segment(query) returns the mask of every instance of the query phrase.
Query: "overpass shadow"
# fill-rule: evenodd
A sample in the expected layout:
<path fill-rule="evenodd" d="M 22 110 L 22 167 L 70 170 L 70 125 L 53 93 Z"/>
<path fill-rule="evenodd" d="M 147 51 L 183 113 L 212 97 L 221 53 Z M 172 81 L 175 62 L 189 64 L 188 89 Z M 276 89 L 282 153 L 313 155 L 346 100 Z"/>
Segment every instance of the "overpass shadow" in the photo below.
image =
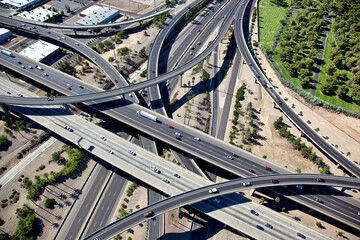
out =
<path fill-rule="evenodd" d="M 204 93 L 207 91 L 216 91 L 217 87 L 221 84 L 224 75 L 225 77 L 228 72 L 229 72 L 229 68 L 230 60 L 234 58 L 236 51 L 236 44 L 234 40 L 233 38 L 230 43 L 229 48 L 230 50 L 226 52 L 225 59 L 220 68 L 220 69 L 213 78 L 208 80 L 207 82 L 202 81 L 198 83 L 190 89 L 192 91 L 192 95 L 196 96 L 200 94 Z M 171 106 L 171 112 L 175 112 L 177 110 L 182 106 L 188 101 L 189 101 L 190 96 L 189 92 L 184 95 L 177 103 L 173 105 L 169 105 L 170 108 Z M 212 68 L 217 66 L 215 66 L 209 64 Z M 169 102 L 163 104 L 167 106 Z M 218 81 L 215 80 L 219 78 L 220 80 Z M 213 81 L 213 84 L 210 83 L 210 81 Z M 166 99 L 169 101 L 169 98 Z"/>

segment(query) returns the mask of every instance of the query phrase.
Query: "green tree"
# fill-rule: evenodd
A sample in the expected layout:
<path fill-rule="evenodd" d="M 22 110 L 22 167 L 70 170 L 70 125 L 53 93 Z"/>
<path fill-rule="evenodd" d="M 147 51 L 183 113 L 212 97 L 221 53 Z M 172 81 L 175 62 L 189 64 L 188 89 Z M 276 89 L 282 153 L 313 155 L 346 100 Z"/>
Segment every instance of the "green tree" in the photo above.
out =
<path fill-rule="evenodd" d="M 3 149 L 8 143 L 8 139 L 5 135 L 1 135 L 0 138 L 0 149 Z"/>
<path fill-rule="evenodd" d="M 261 197 L 259 202 L 260 204 L 264 204 L 265 200 L 264 197 Z"/>
<path fill-rule="evenodd" d="M 348 98 L 347 97 L 348 91 L 349 93 L 349 88 L 345 85 L 341 85 L 341 87 L 340 85 L 336 91 L 337 96 L 339 96 L 339 98 L 344 99 Z"/>
<path fill-rule="evenodd" d="M 274 123 L 275 130 L 276 128 L 277 130 L 281 128 L 283 125 L 283 117 L 282 116 L 278 118 Z"/>
<path fill-rule="evenodd" d="M 117 35 L 120 39 L 122 39 L 126 37 L 127 35 L 126 31 L 124 30 L 122 30 L 118 32 Z"/>
<path fill-rule="evenodd" d="M 280 202 L 280 197 L 276 197 L 275 200 L 273 207 L 274 205 L 275 207 L 275 204 Z"/>

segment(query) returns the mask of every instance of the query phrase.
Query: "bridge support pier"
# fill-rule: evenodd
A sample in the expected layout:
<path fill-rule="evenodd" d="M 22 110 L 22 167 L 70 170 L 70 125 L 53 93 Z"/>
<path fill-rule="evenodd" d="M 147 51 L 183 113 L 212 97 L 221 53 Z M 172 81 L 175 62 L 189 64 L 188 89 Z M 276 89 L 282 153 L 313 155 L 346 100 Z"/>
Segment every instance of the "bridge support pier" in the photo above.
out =
<path fill-rule="evenodd" d="M 273 108 L 276 108 L 277 104 L 273 101 Z"/>
<path fill-rule="evenodd" d="M 250 192 L 250 196 L 254 196 L 252 195 L 254 194 L 256 189 L 254 188 L 255 189 L 251 189 Z"/>
<path fill-rule="evenodd" d="M 5 104 L 0 104 L 1 106 L 2 111 L 8 116 L 10 116 L 10 114 Z"/>
<path fill-rule="evenodd" d="M 180 84 L 181 88 L 183 86 L 182 81 L 183 74 L 182 72 L 179 76 Z"/>
<path fill-rule="evenodd" d="M 67 110 L 69 110 L 69 108 L 67 104 L 63 104 L 63 107 Z"/>

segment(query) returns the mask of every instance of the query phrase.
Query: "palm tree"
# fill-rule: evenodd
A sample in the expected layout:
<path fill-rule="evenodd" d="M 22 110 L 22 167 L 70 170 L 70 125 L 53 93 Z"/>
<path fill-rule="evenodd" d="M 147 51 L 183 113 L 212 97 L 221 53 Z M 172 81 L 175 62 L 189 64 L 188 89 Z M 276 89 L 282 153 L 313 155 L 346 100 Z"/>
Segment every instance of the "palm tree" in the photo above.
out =
<path fill-rule="evenodd" d="M 273 207 L 274 206 L 275 206 L 276 203 L 280 202 L 280 197 L 276 197 L 275 200 Z"/>
<path fill-rule="evenodd" d="M 265 200 L 262 196 L 260 199 L 260 203 L 259 201 L 260 204 L 264 204 Z"/>

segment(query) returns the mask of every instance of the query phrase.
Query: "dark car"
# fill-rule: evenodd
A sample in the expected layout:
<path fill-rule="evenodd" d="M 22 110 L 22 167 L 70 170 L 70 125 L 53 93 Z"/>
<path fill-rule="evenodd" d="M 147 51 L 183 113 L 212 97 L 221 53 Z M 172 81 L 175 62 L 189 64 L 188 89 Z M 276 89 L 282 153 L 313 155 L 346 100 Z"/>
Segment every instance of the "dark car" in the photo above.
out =
<path fill-rule="evenodd" d="M 264 228 L 262 226 L 258 225 L 255 226 L 260 230 L 264 231 Z"/>
<path fill-rule="evenodd" d="M 249 173 L 250 172 L 255 174 L 256 173 L 253 169 L 249 169 Z"/>
<path fill-rule="evenodd" d="M 177 136 L 176 135 L 176 139 L 180 141 L 181 141 L 181 138 Z"/>
<path fill-rule="evenodd" d="M 255 211 L 255 210 L 251 210 L 251 213 L 257 216 L 260 214 Z"/>
<path fill-rule="evenodd" d="M 325 180 L 321 178 L 318 178 L 317 181 L 320 182 L 325 182 Z"/>
<path fill-rule="evenodd" d="M 306 236 L 301 233 L 298 232 L 297 235 L 298 236 L 304 239 L 306 239 Z"/>
<path fill-rule="evenodd" d="M 315 199 L 315 200 L 320 203 L 324 204 L 324 201 L 318 198 Z"/>
<path fill-rule="evenodd" d="M 268 228 L 273 229 L 273 226 L 271 224 L 267 223 L 263 224 L 267 227 L 270 227 Z"/>
<path fill-rule="evenodd" d="M 279 180 L 275 179 L 276 180 L 272 180 L 272 183 L 276 184 L 279 183 Z"/>
<path fill-rule="evenodd" d="M 238 155 L 234 153 L 231 153 L 232 156 L 237 157 L 238 157 Z"/>
<path fill-rule="evenodd" d="M 148 217 L 146 218 L 153 216 L 154 214 L 154 212 L 153 211 L 149 211 L 149 212 L 144 213 L 144 217 Z"/>

